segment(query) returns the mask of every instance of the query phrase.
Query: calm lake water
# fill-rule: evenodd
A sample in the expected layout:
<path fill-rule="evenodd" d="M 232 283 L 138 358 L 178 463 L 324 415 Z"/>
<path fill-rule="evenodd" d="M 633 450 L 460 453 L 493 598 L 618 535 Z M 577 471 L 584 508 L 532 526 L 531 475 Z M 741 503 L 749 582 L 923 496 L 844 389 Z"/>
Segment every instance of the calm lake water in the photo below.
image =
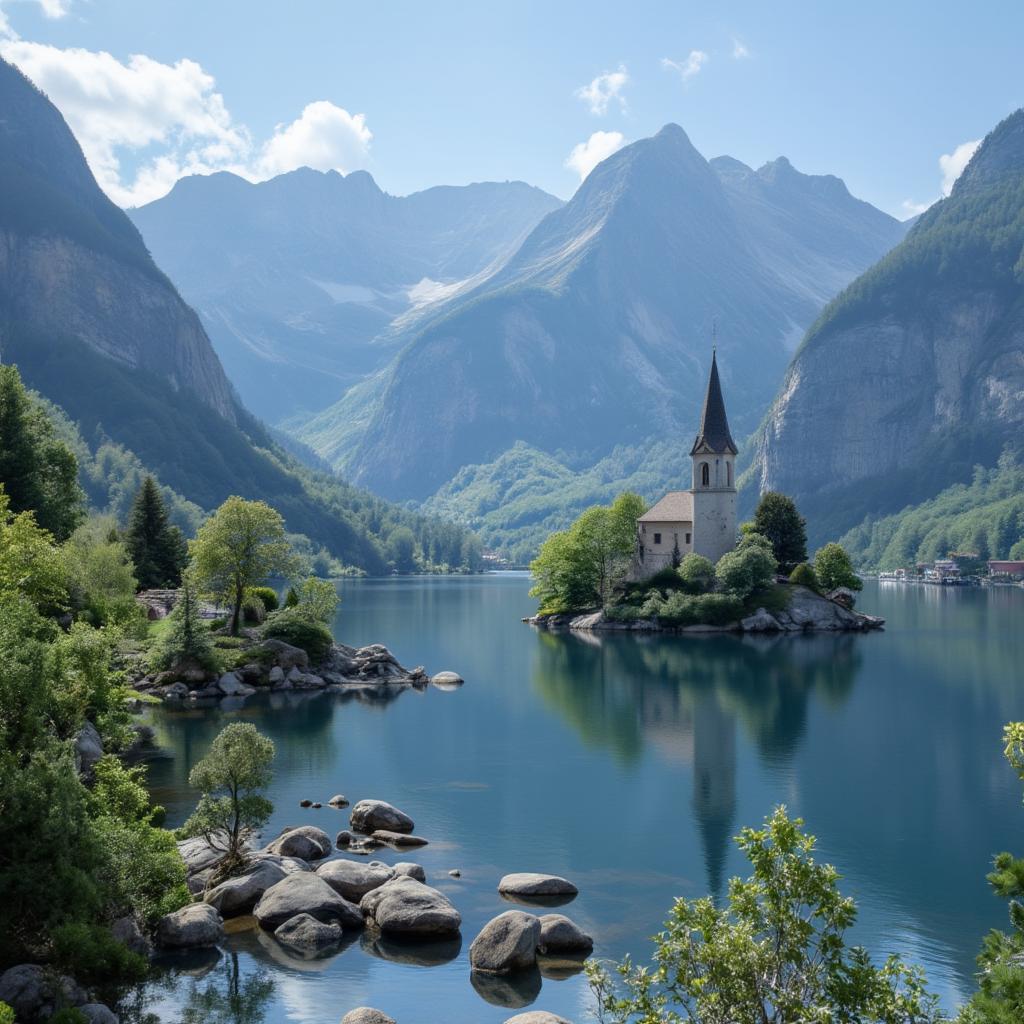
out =
<path fill-rule="evenodd" d="M 534 978 L 479 990 L 471 984 L 467 949 L 482 924 L 508 907 L 495 892 L 499 877 L 511 871 L 549 871 L 576 881 L 581 895 L 563 910 L 595 937 L 600 957 L 645 956 L 674 896 L 722 893 L 729 877 L 746 871 L 730 840 L 744 824 L 757 824 L 780 802 L 802 815 L 861 908 L 855 937 L 880 958 L 893 950 L 922 964 L 949 1008 L 971 990 L 974 954 L 986 929 L 1002 925 L 1006 911 L 983 880 L 994 852 L 1024 847 L 1020 785 L 1001 758 L 1001 725 L 1024 716 L 1024 591 L 867 585 L 859 606 L 889 620 L 882 634 L 764 639 L 553 636 L 520 623 L 533 609 L 524 575 L 346 581 L 335 635 L 348 644 L 386 643 L 405 665 L 458 670 L 468 681 L 459 691 L 407 691 L 390 703 L 325 694 L 253 698 L 239 711 L 156 711 L 158 741 L 174 755 L 150 766 L 151 788 L 177 826 L 196 802 L 186 775 L 227 721 L 250 720 L 278 746 L 268 836 L 291 824 L 317 823 L 332 835 L 347 825 L 348 811 L 299 809 L 301 798 L 325 801 L 334 793 L 388 800 L 410 813 L 430 845 L 407 856 L 381 852 L 380 860 L 416 859 L 463 913 L 463 943 L 410 957 L 408 950 L 370 947 L 359 940 L 328 960 L 295 960 L 266 935 L 249 932 L 229 937 L 217 963 L 185 963 L 133 994 L 128 1018 L 149 1012 L 161 1021 L 335 1024 L 353 1006 L 376 1005 L 404 1024 L 483 1024 L 503 1021 L 526 1004 L 584 1022 L 591 1002 L 583 978 Z"/>

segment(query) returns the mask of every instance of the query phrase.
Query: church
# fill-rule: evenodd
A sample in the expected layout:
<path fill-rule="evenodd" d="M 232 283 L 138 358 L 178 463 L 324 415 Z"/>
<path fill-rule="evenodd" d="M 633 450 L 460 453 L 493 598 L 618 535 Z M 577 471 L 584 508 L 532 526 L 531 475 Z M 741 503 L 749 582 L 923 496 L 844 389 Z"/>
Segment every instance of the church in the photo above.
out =
<path fill-rule="evenodd" d="M 698 432 L 690 453 L 692 464 L 692 485 L 689 490 L 670 491 L 638 520 L 637 550 L 633 575 L 634 579 L 646 579 L 663 569 L 678 566 L 681 559 L 691 552 L 704 556 L 714 562 L 735 547 L 737 539 L 735 464 L 737 449 L 730 432 L 718 373 L 716 352 L 714 353 Z"/>

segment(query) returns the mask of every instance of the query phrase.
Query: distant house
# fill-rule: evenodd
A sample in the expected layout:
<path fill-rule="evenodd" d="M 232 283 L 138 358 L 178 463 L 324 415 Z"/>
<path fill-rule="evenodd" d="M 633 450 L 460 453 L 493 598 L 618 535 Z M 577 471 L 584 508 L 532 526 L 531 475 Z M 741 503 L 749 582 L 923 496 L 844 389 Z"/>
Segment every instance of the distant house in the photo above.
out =
<path fill-rule="evenodd" d="M 1024 561 L 1014 560 L 988 560 L 989 575 L 995 577 L 1003 577 L 1009 579 L 1024 580 Z"/>
<path fill-rule="evenodd" d="M 737 534 L 735 463 L 737 449 L 730 432 L 719 377 L 716 354 L 714 352 L 699 430 L 691 450 L 692 470 L 691 488 L 667 493 L 638 520 L 637 554 L 633 574 L 634 578 L 643 579 L 674 565 L 691 552 L 705 556 L 713 562 L 735 547 Z"/>

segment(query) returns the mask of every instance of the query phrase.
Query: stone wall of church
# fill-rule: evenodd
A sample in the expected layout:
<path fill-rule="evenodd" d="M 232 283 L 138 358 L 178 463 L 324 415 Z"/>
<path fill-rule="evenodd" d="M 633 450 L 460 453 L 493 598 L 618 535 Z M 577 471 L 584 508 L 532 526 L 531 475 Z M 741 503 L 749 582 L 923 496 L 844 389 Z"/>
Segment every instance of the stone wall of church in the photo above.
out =
<path fill-rule="evenodd" d="M 708 558 L 714 563 L 724 554 L 735 548 L 737 539 L 737 495 L 735 489 L 706 489 L 696 488 L 693 492 L 694 516 L 693 551 Z"/>

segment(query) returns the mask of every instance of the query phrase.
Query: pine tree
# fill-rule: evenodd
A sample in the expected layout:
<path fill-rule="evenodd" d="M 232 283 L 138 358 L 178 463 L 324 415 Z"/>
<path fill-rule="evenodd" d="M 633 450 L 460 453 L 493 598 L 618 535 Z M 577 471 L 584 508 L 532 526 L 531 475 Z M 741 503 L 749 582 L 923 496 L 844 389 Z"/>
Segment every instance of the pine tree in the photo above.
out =
<path fill-rule="evenodd" d="M 151 476 L 147 476 L 133 502 L 129 518 L 126 542 L 136 569 L 136 575 L 140 589 L 175 587 L 180 583 L 182 571 L 187 559 L 187 547 L 180 531 L 171 524 L 157 484 Z"/>
<path fill-rule="evenodd" d="M 201 620 L 194 582 L 186 574 L 183 578 L 179 599 L 169 617 L 169 628 L 153 653 L 153 666 L 159 670 L 170 669 L 189 662 L 194 662 L 205 668 L 213 668 L 214 661 L 213 650 L 208 631 Z"/>

